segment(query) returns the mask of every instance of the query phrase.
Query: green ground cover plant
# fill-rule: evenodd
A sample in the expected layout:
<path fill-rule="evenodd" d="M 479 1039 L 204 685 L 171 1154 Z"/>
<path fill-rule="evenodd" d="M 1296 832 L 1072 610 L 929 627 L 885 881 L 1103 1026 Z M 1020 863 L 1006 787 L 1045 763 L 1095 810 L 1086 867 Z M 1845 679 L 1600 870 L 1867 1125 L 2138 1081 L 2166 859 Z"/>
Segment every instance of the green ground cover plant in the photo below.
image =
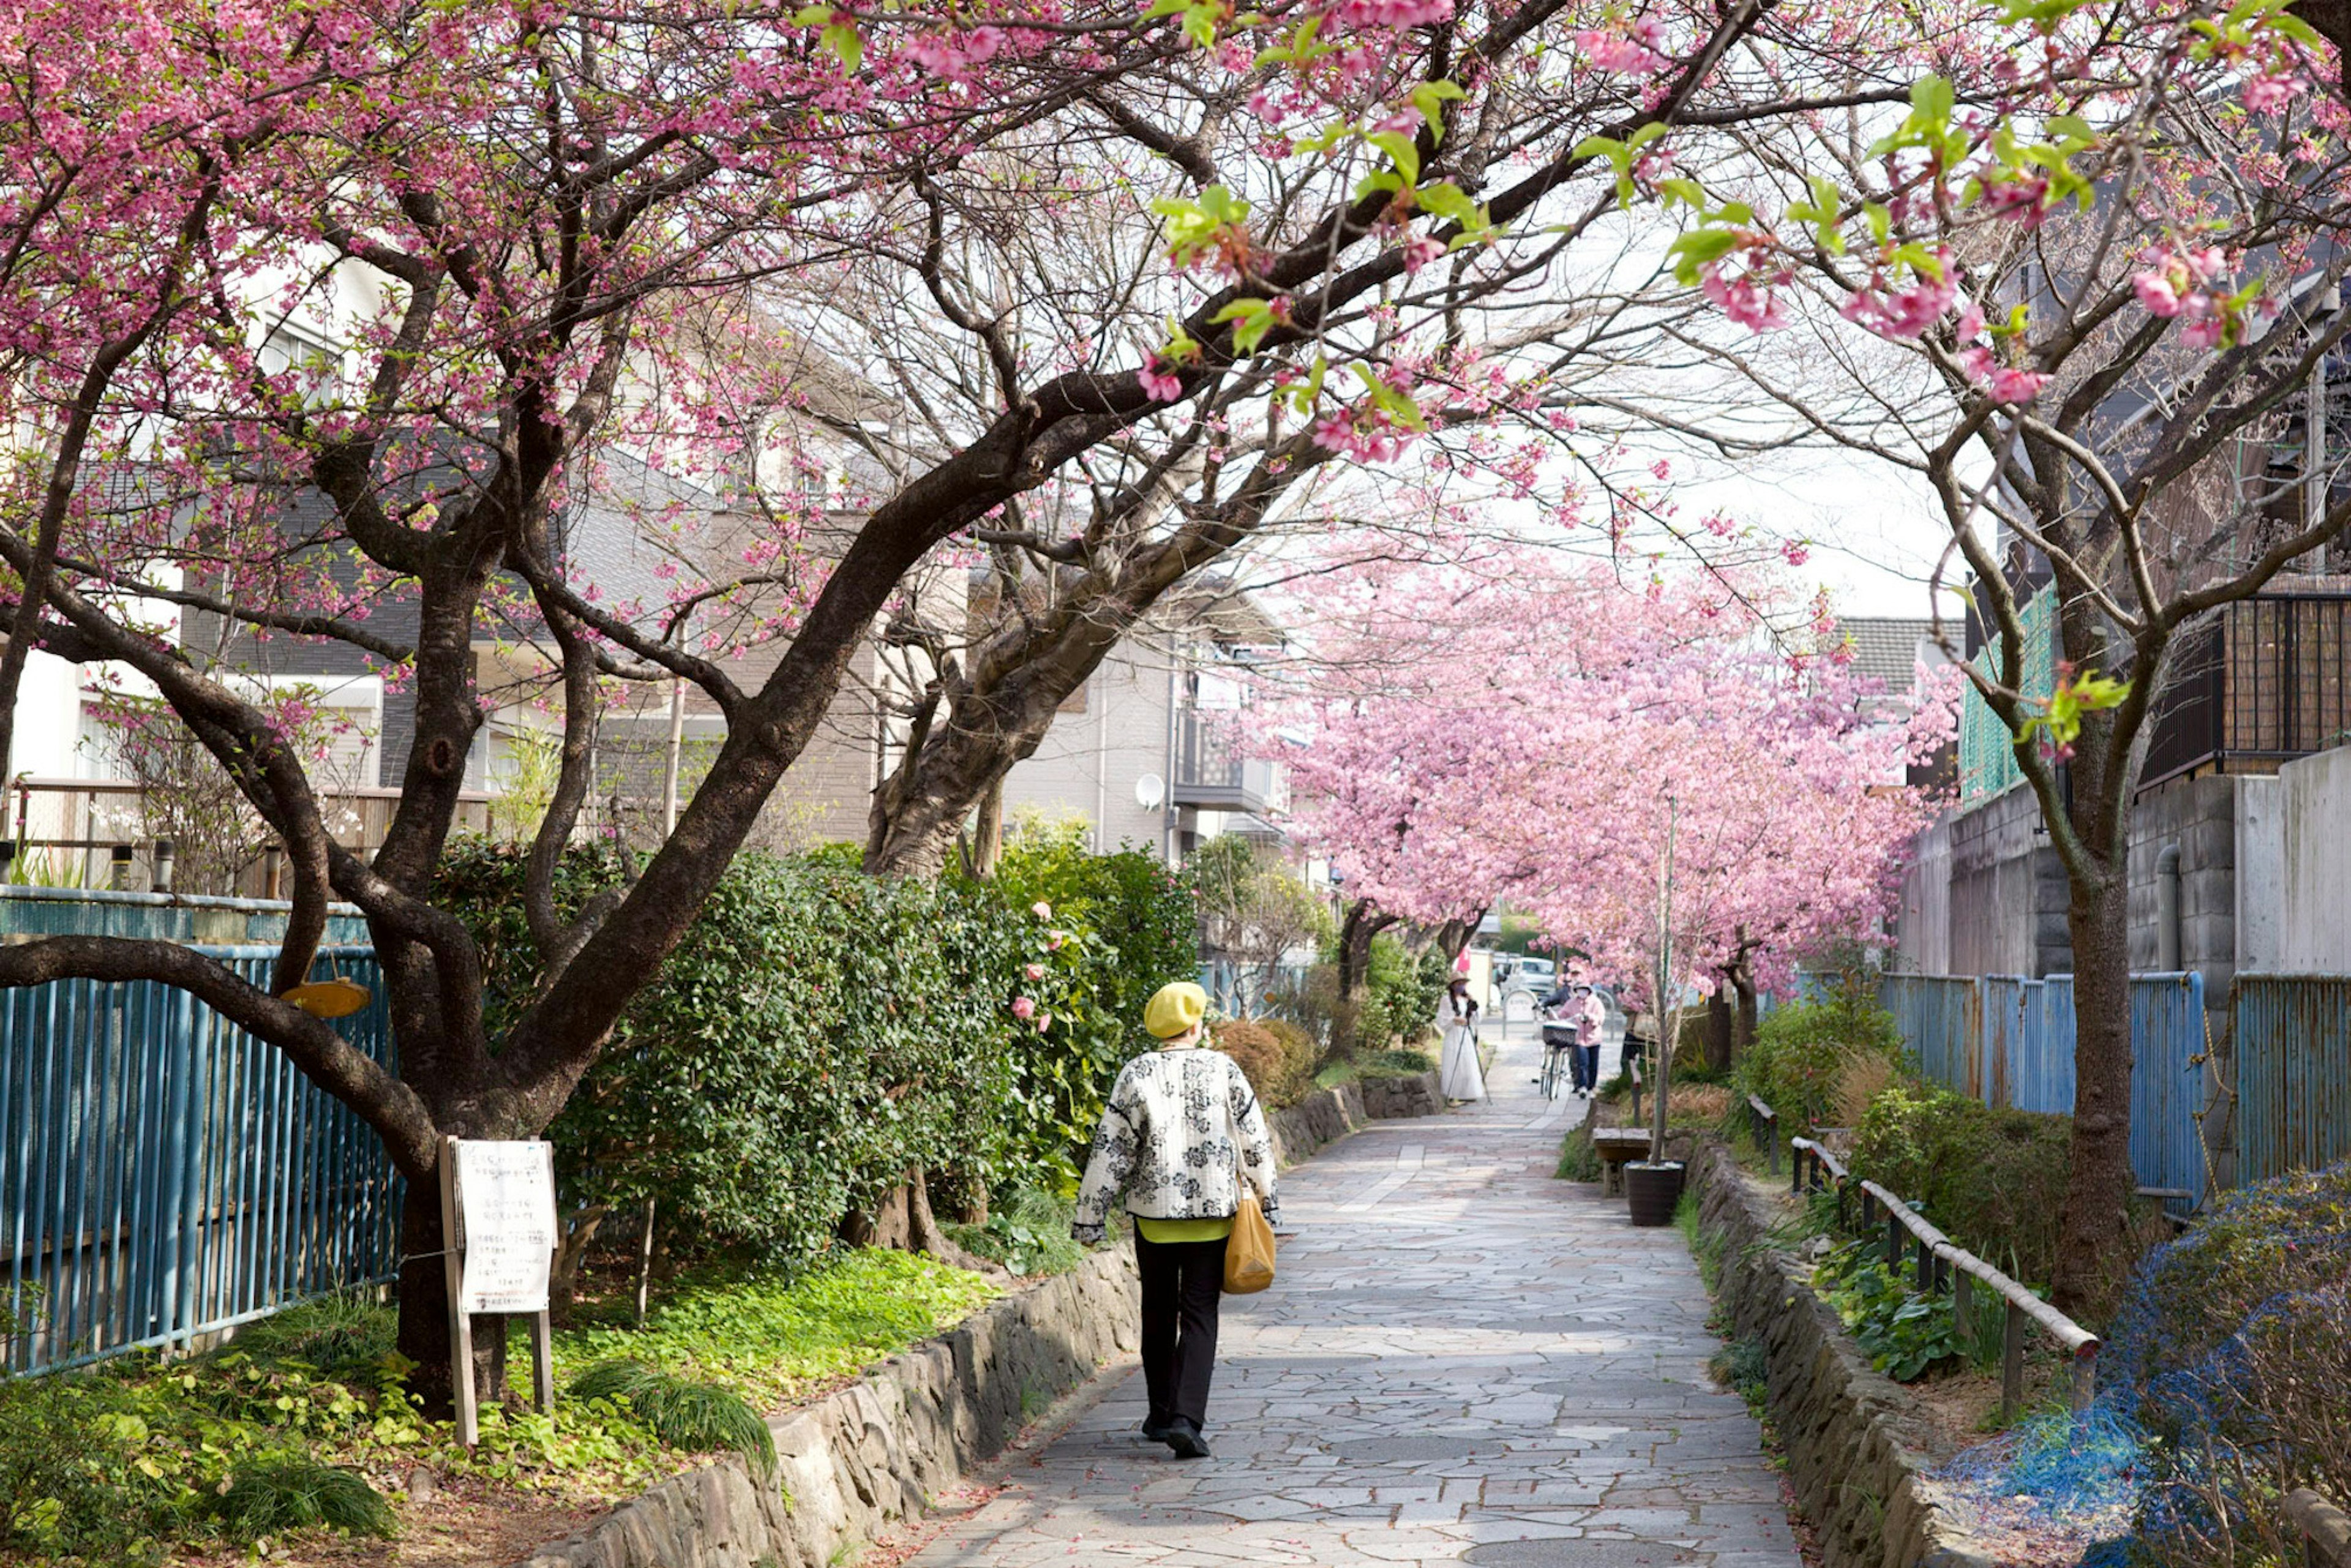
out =
<path fill-rule="evenodd" d="M 252 1547 L 305 1531 L 385 1536 L 397 1531 L 397 1508 L 386 1500 L 412 1468 L 593 1499 L 640 1490 L 699 1453 L 734 1448 L 757 1455 L 766 1435 L 757 1413 L 811 1396 L 966 1316 L 998 1292 L 987 1279 L 904 1252 L 841 1249 L 789 1274 L 713 1264 L 674 1281 L 641 1330 L 629 1328 L 626 1299 L 583 1303 L 580 1322 L 555 1335 L 556 1410 L 484 1406 L 480 1447 L 468 1453 L 447 1424 L 426 1421 L 406 1392 L 390 1307 L 350 1296 L 306 1304 L 261 1322 L 217 1352 L 166 1364 L 144 1354 L 37 1378 L 0 1379 L 0 1557 L 67 1568 L 132 1568 L 162 1562 L 176 1543 Z M 521 1324 L 510 1324 L 509 1362 L 528 1355 Z"/>

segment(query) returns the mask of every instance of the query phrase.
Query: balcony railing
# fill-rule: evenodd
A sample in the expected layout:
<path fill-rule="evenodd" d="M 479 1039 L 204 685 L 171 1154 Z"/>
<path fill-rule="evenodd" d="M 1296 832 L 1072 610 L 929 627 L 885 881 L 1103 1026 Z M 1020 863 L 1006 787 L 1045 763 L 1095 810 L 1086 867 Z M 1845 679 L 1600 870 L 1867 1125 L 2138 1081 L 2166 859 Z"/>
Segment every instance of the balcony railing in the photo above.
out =
<path fill-rule="evenodd" d="M 1176 805 L 1257 813 L 1287 808 L 1287 789 L 1281 768 L 1274 763 L 1243 755 L 1238 735 L 1228 713 L 1207 714 L 1189 708 L 1179 710 L 1172 795 Z"/>
<path fill-rule="evenodd" d="M 2211 766 L 2279 763 L 2351 741 L 2351 594 L 2321 591 L 2267 593 L 2226 608 L 2183 637 L 2158 708 L 2142 778 L 2142 788 Z"/>

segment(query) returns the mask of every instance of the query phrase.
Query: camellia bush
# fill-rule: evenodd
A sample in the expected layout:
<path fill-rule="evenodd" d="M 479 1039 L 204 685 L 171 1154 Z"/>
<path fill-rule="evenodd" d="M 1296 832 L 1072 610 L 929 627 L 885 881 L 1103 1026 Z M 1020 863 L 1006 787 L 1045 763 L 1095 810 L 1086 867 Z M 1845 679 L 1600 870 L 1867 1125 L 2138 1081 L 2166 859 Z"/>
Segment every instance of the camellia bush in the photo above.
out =
<path fill-rule="evenodd" d="M 566 1203 L 637 1212 L 651 1199 L 663 1229 L 689 1216 L 697 1250 L 737 1249 L 786 1263 L 821 1250 L 851 1211 L 867 1209 L 919 1167 L 960 1198 L 1065 1187 L 1118 1066 L 1136 1046 L 1144 988 L 1189 973 L 1189 902 L 1179 883 L 1143 855 L 1061 852 L 1008 857 L 1018 874 L 998 882 L 869 878 L 841 852 L 742 857 L 723 881 L 685 944 L 628 1013 L 611 1047 L 549 1129 Z M 536 974 L 524 930 L 522 852 L 476 841 L 451 857 L 441 889 L 464 909 L 487 956 L 486 1009 L 495 1013 L 522 1006 Z M 559 887 L 567 901 L 584 902 L 618 872 L 609 855 L 580 851 L 568 859 Z M 1062 893 L 1061 907 L 1030 893 Z"/>
<path fill-rule="evenodd" d="M 1905 1048 L 1895 1020 L 1860 985 L 1834 985 L 1824 995 L 1780 1006 L 1764 1019 L 1752 1043 L 1738 1062 L 1736 1082 L 1741 1092 L 1754 1094 L 1771 1106 L 1782 1126 L 1796 1134 L 1835 1120 L 1840 1086 L 1855 1061 L 1871 1057 L 1893 1066 L 1901 1062 Z"/>
<path fill-rule="evenodd" d="M 990 882 L 979 885 L 998 908 L 1026 917 L 1019 983 L 1012 1004 L 1030 1035 L 1014 1053 L 1015 1126 L 1006 1157 L 1023 1170 L 1029 1180 L 1056 1192 L 1073 1192 L 1081 1160 L 1116 1072 L 1126 1059 L 1149 1043 L 1141 1024 L 1149 996 L 1168 982 L 1196 977 L 1198 966 L 1196 903 L 1187 878 L 1134 849 L 1097 855 L 1069 837 L 1040 837 L 1007 848 Z"/>
<path fill-rule="evenodd" d="M 2069 1173 L 2069 1117 L 1991 1107 L 1937 1086 L 1896 1083 L 1874 1099 L 1858 1129 L 1850 1167 L 1857 1178 L 1873 1180 L 1919 1209 L 1956 1242 L 2018 1279 L 2032 1283 L 2049 1280 L 2056 1263 L 2060 1207 Z"/>
<path fill-rule="evenodd" d="M 983 887 L 865 877 L 838 858 L 744 855 L 730 870 L 660 977 L 626 1012 L 611 1046 L 549 1129 L 566 1202 L 636 1210 L 652 1198 L 659 1215 L 690 1221 L 696 1245 L 791 1261 L 822 1249 L 851 1208 L 870 1206 L 916 1167 L 951 1168 L 993 1180 L 1017 1136 L 1014 1088 L 1020 1039 L 1009 1011 L 1025 931 Z M 526 1005 L 537 970 L 523 927 L 521 852 L 475 841 L 450 858 L 442 888 L 465 913 L 486 951 L 486 1009 L 496 1014 Z M 609 856 L 583 852 L 569 856 L 559 888 L 582 902 L 616 873 Z"/>

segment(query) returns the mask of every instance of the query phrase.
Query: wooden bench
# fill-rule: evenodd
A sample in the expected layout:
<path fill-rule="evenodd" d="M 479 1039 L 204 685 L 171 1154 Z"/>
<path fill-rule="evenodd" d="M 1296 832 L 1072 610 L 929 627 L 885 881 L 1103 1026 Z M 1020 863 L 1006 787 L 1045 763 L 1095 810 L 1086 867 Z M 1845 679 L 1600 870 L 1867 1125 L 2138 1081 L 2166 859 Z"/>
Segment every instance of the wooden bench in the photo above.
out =
<path fill-rule="evenodd" d="M 1635 1160 L 1646 1158 L 1651 1145 L 1651 1134 L 1646 1129 L 1617 1127 L 1595 1127 L 1591 1132 L 1592 1145 L 1604 1166 L 1602 1182 L 1604 1196 L 1623 1191 L 1622 1166 Z"/>

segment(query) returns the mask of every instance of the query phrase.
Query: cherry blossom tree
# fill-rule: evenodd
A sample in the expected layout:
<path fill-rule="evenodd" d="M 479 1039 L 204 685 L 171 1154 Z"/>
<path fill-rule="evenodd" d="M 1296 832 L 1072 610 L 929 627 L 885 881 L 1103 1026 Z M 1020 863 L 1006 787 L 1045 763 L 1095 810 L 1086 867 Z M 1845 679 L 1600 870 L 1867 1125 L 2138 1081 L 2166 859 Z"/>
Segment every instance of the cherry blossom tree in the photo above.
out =
<path fill-rule="evenodd" d="M 1139 598 L 1252 524 L 1311 466 L 1395 459 L 1437 424 L 1547 408 L 1541 347 L 1468 330 L 1490 302 L 1542 292 L 1555 250 L 1613 211 L 1608 160 L 1578 142 L 1805 105 L 1732 50 L 1779 30 L 1760 0 L 1674 13 L 1675 59 L 1620 55 L 1617 22 L 1558 0 L 1489 15 L 1436 0 L 1302 5 L 1239 20 L 1219 5 L 904 11 L 402 3 L 224 8 L 214 0 L 20 6 L 5 22 L 12 92 L 0 95 L 0 323 L 20 460 L 0 531 L 1 714 L 34 651 L 116 674 L 193 731 L 287 849 L 294 909 L 271 981 L 258 988 L 189 948 L 115 937 L 53 936 L 0 950 L 0 985 L 144 977 L 192 990 L 360 1113 L 408 1180 L 401 1343 L 430 1381 L 448 1360 L 434 1177 L 442 1135 L 519 1136 L 546 1126 L 684 931 L 821 718 L 851 658 L 926 557 L 977 548 L 1054 559 L 1023 498 L 1081 468 L 1083 493 L 1155 497 L 1102 512 L 1158 531 L 1081 542 L 1136 562 L 1104 583 Z M 812 548 L 815 505 L 775 494 L 785 434 L 841 425 L 780 348 L 871 332 L 878 256 L 982 351 L 980 395 L 939 400 L 847 536 Z M 498 1040 L 483 1028 L 481 954 L 434 886 L 485 712 L 481 647 L 527 650 L 560 729 L 559 769 L 529 852 L 525 904 L 541 968 L 532 1001 Z M 357 653 L 405 694 L 414 722 L 388 834 L 369 858 L 334 842 L 305 758 L 235 676 L 238 646 L 305 638 Z M 691 682 L 722 710 L 727 735 L 672 833 L 580 910 L 558 905 L 554 873 L 592 785 L 595 731 L 612 682 Z M 1022 287 L 1102 318 L 1082 342 L 1018 331 L 993 292 L 1010 265 L 951 270 L 921 260 L 1009 222 L 1050 230 L 1063 190 L 1127 200 L 1116 220 L 1158 225 L 1112 280 L 1053 243 L 1018 252 Z M 659 589 L 625 601 L 581 571 L 569 530 L 583 499 L 622 472 L 695 478 L 739 507 L 722 528 L 698 529 L 689 499 L 655 502 L 642 526 L 674 533 Z M 401 1069 L 386 1071 L 287 998 L 310 969 L 331 897 L 360 908 L 382 963 Z M 1052 681 L 1098 656 L 1085 630 L 1050 643 Z M 762 678 L 739 681 L 729 655 L 758 641 L 776 650 Z M 286 347 L 298 320 L 329 346 Z"/>
<path fill-rule="evenodd" d="M 1593 971 L 1646 998 L 1657 945 L 1657 897 L 1670 816 L 1674 826 L 1676 983 L 1769 985 L 1784 981 L 1797 959 L 1834 939 L 1869 936 L 1892 909 L 1902 852 L 1934 803 L 1904 784 L 1905 768 L 1949 734 L 1950 703 L 1930 700 L 1905 723 L 1876 723 L 1828 622 L 1812 625 L 1784 586 L 1753 568 L 1625 580 L 1611 568 L 1562 561 L 1546 550 L 1495 551 L 1468 569 L 1418 564 L 1367 570 L 1347 585 L 1321 640 L 1260 721 L 1292 768 L 1301 836 L 1345 876 L 1350 892 L 1400 917 L 1434 925 L 1500 902 L 1530 912 L 1549 936 L 1586 953 Z"/>
<path fill-rule="evenodd" d="M 2351 199 L 2344 147 L 2343 5 L 2086 6 L 2061 1 L 2010 9 L 2001 30 L 1938 48 L 1903 116 L 1774 123 L 1740 169 L 1632 184 L 1675 216 L 1684 280 L 1719 302 L 1736 330 L 1693 340 L 1742 392 L 1765 391 L 1819 436 L 1915 477 L 1949 538 L 1938 580 L 1965 590 L 1983 651 L 1966 675 L 2003 727 L 2066 875 L 2077 1042 L 2071 1172 L 2053 1291 L 2068 1311 L 2095 1311 L 2113 1299 L 2129 1221 L 2128 841 L 2133 801 L 2175 653 L 2203 622 L 2289 573 L 2319 569 L 2351 521 L 2326 380 L 2351 328 L 2341 300 Z M 2044 589 L 2053 596 L 2059 680 L 2053 692 L 2026 689 L 2027 606 Z M 1797 378 L 1788 368 L 1827 362 L 1842 372 Z M 1953 623 L 1941 632 L 1955 656 L 1964 639 Z"/>

